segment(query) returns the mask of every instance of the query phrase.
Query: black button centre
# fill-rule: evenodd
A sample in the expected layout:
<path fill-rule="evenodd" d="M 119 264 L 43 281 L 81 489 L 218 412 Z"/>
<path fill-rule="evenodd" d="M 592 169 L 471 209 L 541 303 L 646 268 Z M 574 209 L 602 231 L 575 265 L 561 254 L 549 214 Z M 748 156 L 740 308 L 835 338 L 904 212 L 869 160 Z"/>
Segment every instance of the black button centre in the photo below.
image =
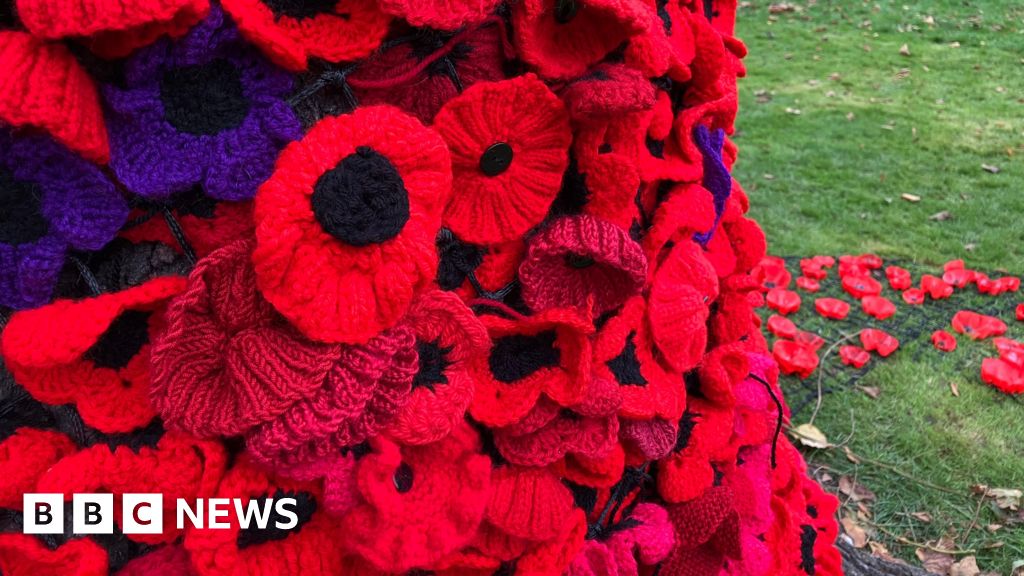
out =
<path fill-rule="evenodd" d="M 480 168 L 483 173 L 488 176 L 496 176 L 506 171 L 509 167 L 513 159 L 513 149 L 508 143 L 502 142 L 498 142 L 488 147 L 481 156 L 480 161 Z"/>

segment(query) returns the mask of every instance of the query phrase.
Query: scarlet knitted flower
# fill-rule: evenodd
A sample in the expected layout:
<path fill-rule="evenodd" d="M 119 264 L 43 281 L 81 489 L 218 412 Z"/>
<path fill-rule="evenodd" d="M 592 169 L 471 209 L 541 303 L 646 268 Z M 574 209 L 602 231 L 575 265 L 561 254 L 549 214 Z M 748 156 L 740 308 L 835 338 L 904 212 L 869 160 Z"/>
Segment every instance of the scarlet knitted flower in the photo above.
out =
<path fill-rule="evenodd" d="M 710 193 L 698 184 L 684 184 L 671 187 L 665 198 L 657 207 L 649 228 L 645 233 L 643 239 L 645 251 L 652 262 L 670 242 L 676 243 L 684 239 L 690 240 L 694 234 L 711 229 L 715 216 L 713 199 Z M 786 272 L 783 265 L 782 271 Z"/>
<path fill-rule="evenodd" d="M 470 367 L 476 390 L 470 410 L 475 419 L 490 426 L 506 426 L 521 419 L 532 409 L 542 394 L 565 408 L 583 400 L 590 378 L 591 346 L 588 336 L 594 328 L 575 311 L 567 309 L 550 309 L 528 317 L 504 318 L 487 314 L 481 318 L 493 342 L 490 354 L 473 357 Z"/>
<path fill-rule="evenodd" d="M 69 38 L 83 39 L 90 49 L 104 58 L 118 58 L 126 56 L 136 49 L 149 44 L 165 34 L 175 38 L 182 35 L 209 13 L 209 2 L 205 0 L 161 0 L 146 2 L 107 2 L 96 0 L 83 1 L 63 0 L 17 0 L 18 17 L 36 37 L 48 39 Z"/>
<path fill-rule="evenodd" d="M 92 161 L 106 163 L 110 156 L 107 132 L 95 84 L 69 50 L 61 44 L 50 44 L 21 31 L 0 30 L 0 67 L 6 71 L 4 81 L 0 88 L 0 121 L 14 127 L 35 127 L 47 132 L 64 145 Z M 6 150 L 0 157 L 8 156 Z"/>
<path fill-rule="evenodd" d="M 840 358 L 843 364 L 851 366 L 855 368 L 860 368 L 867 364 L 870 359 L 870 354 L 865 350 L 857 346 L 849 345 L 840 346 L 839 352 Z"/>
<path fill-rule="evenodd" d="M 714 483 L 715 474 L 711 461 L 728 443 L 733 429 L 734 406 L 727 404 L 721 404 L 696 395 L 699 390 L 695 388 L 688 402 L 687 410 L 679 421 L 678 436 L 672 454 L 660 461 L 657 485 L 659 494 L 669 502 L 684 502 L 697 497 Z"/>
<path fill-rule="evenodd" d="M 690 571 L 694 574 L 705 574 L 718 572 L 727 559 L 738 560 L 742 557 L 740 538 L 740 518 L 736 510 L 735 496 L 729 488 L 723 486 L 710 488 L 694 500 L 668 507 L 669 516 L 675 528 L 677 544 L 671 555 L 661 567 L 669 574 L 681 574 Z"/>
<path fill-rule="evenodd" d="M 133 55 L 125 65 L 125 87 L 104 86 L 104 95 L 110 114 L 111 168 L 128 189 L 143 197 L 163 200 L 199 184 L 209 197 L 225 200 L 251 199 L 260 183 L 269 176 L 279 149 L 302 134 L 298 120 L 283 98 L 292 88 L 292 79 L 243 44 L 237 29 L 226 21 L 220 8 L 213 8 L 207 18 L 175 43 L 165 39 Z"/>
<path fill-rule="evenodd" d="M 571 513 L 573 506 L 573 494 L 548 468 L 506 465 L 494 469 L 491 478 L 491 489 L 486 509 L 485 519 L 490 528 L 508 537 L 534 542 L 550 541 L 559 535 L 565 525 L 566 516 Z"/>
<path fill-rule="evenodd" d="M 558 93 L 564 101 L 573 121 L 586 122 L 611 118 L 615 116 L 649 109 L 655 105 L 656 97 L 655 87 L 642 72 L 620 63 L 603 63 L 596 66 L 585 75 L 575 80 Z"/>
<path fill-rule="evenodd" d="M 358 486 L 365 502 L 344 515 L 339 524 L 342 547 L 359 555 L 381 570 L 389 572 L 403 572 L 417 566 L 428 566 L 469 542 L 483 518 L 490 486 L 491 463 L 488 457 L 479 453 L 481 447 L 478 435 L 467 423 L 453 429 L 450 435 L 436 443 L 413 447 L 401 447 L 381 435 L 370 441 L 374 451 L 359 461 Z"/>
<path fill-rule="evenodd" d="M 128 214 L 127 204 L 97 167 L 77 156 L 42 134 L 13 134 L 0 128 L 0 306 L 22 309 L 42 305 L 50 300 L 68 250 L 98 250 L 112 240 Z"/>
<path fill-rule="evenodd" d="M 626 231 L 612 224 L 592 217 L 582 215 L 559 219 L 531 239 L 527 256 L 519 271 L 523 300 L 534 310 L 562 307 L 586 308 L 591 305 L 594 314 L 599 315 L 620 305 L 630 297 L 639 292 L 647 275 L 647 260 L 640 246 L 629 237 Z"/>
<path fill-rule="evenodd" d="M 520 237 L 543 219 L 559 190 L 568 161 L 568 149 L 572 139 L 567 112 L 561 100 L 533 75 L 529 74 L 501 82 L 479 83 L 447 103 L 436 116 L 434 126 L 452 153 L 453 193 L 444 213 L 444 223 L 461 239 L 476 243 L 496 243 Z"/>
<path fill-rule="evenodd" d="M 677 420 L 683 412 L 686 402 L 686 392 L 682 378 L 665 369 L 657 360 L 652 344 L 651 330 L 646 320 L 646 308 L 643 298 L 637 297 L 627 302 L 620 313 L 608 320 L 598 333 L 595 340 L 593 370 L 595 380 L 604 380 L 617 383 L 622 397 L 621 416 L 639 420 L 646 420 L 656 417 Z M 703 355 L 703 346 L 698 354 Z"/>
<path fill-rule="evenodd" d="M 943 352 L 950 352 L 955 350 L 957 346 L 957 341 L 955 337 L 944 330 L 935 330 L 931 336 L 931 342 L 936 349 Z"/>
<path fill-rule="evenodd" d="M 909 289 L 912 284 L 911 274 L 906 269 L 896 266 L 890 266 L 885 269 L 886 276 L 889 282 L 890 286 L 893 290 L 901 291 Z"/>
<path fill-rule="evenodd" d="M 678 372 L 685 372 L 697 365 L 706 348 L 709 307 L 717 297 L 719 288 L 717 274 L 704 257 L 700 246 L 691 240 L 685 240 L 673 246 L 653 274 L 652 284 L 647 295 L 647 316 L 654 345 L 666 363 Z"/>
<path fill-rule="evenodd" d="M 633 420 L 624 418 L 620 419 L 620 439 L 627 454 L 627 459 L 633 462 L 662 459 L 670 454 L 674 447 L 678 436 L 678 420 L 668 420 L 657 417 L 649 420 Z"/>
<path fill-rule="evenodd" d="M 150 335 L 160 323 L 160 316 L 167 300 L 184 289 L 185 280 L 179 277 L 163 277 L 124 291 L 105 294 L 81 301 L 60 300 L 48 306 L 15 314 L 2 334 L 4 359 L 18 382 L 35 398 L 47 404 L 75 404 L 85 424 L 107 433 L 126 432 L 145 426 L 155 416 L 149 402 L 150 374 Z"/>
<path fill-rule="evenodd" d="M 169 544 L 135 558 L 126 563 L 122 569 L 117 572 L 115 576 L 148 576 L 152 574 L 162 574 L 182 576 L 197 576 L 197 572 L 193 568 L 189 554 L 180 544 Z"/>
<path fill-rule="evenodd" d="M 367 56 L 379 46 L 387 32 L 391 19 L 373 0 L 319 0 L 312 2 L 286 2 L 278 0 L 225 0 L 222 4 L 224 9 L 237 24 L 244 37 L 259 48 L 275 63 L 290 70 L 297 71 L 306 69 L 308 58 L 320 58 L 331 62 L 350 61 Z"/>
<path fill-rule="evenodd" d="M 70 540 L 52 550 L 37 537 L 25 534 L 6 533 L 0 535 L 0 569 L 4 574 L 17 575 L 59 574 L 73 576 L 103 576 L 109 574 L 107 552 L 91 539 L 83 538 Z"/>
<path fill-rule="evenodd" d="M 633 508 L 611 527 L 611 534 L 605 541 L 587 540 L 565 573 L 569 576 L 639 576 L 641 566 L 653 566 L 665 559 L 672 551 L 675 545 L 675 531 L 664 508 L 654 504 L 642 503 Z"/>
<path fill-rule="evenodd" d="M 455 294 L 434 290 L 415 299 L 403 321 L 414 331 L 418 356 L 418 368 L 412 381 L 412 391 L 407 402 L 388 429 L 388 434 L 403 444 L 424 444 L 440 440 L 462 421 L 473 396 L 474 386 L 470 368 L 473 357 L 486 354 L 490 347 L 490 341 L 486 330 L 479 320 Z"/>
<path fill-rule="evenodd" d="M 455 30 L 464 25 L 482 21 L 497 5 L 500 0 L 380 0 L 381 9 L 390 14 L 401 17 L 414 26 L 432 28 L 442 30 Z"/>
<path fill-rule="evenodd" d="M 152 355 L 152 404 L 168 426 L 185 430 L 199 437 L 238 435 L 285 412 L 294 402 L 310 396 L 322 387 L 325 378 L 341 354 L 340 346 L 310 342 L 284 321 L 256 291 L 256 278 L 249 259 L 252 241 L 241 241 L 216 251 L 200 261 L 191 274 L 187 288 L 171 305 L 167 314 L 167 327 L 155 340 Z"/>
<path fill-rule="evenodd" d="M 961 310 L 956 313 L 952 319 L 951 324 L 954 330 L 960 334 L 964 334 L 975 340 L 980 340 L 995 336 L 1002 336 L 1007 331 L 1007 325 L 1002 321 L 995 317 L 981 314 L 967 310 Z"/>
<path fill-rule="evenodd" d="M 377 335 L 365 344 L 357 346 L 346 346 L 323 380 L 322 386 L 307 398 L 298 400 L 279 416 L 259 425 L 247 434 L 246 442 L 248 450 L 263 464 L 290 467 L 319 460 L 366 440 L 390 424 L 407 401 L 417 367 L 417 352 L 414 334 L 410 327 L 401 325 Z"/>
<path fill-rule="evenodd" d="M 440 137 L 413 118 L 390 106 L 359 108 L 350 115 L 324 118 L 299 142 L 284 150 L 270 179 L 261 186 L 255 206 L 257 244 L 253 257 L 259 286 L 267 300 L 304 333 L 314 339 L 334 342 L 361 343 L 396 323 L 406 311 L 414 295 L 434 280 L 437 263 L 434 241 L 440 225 L 440 216 L 451 186 L 449 153 Z"/>
<path fill-rule="evenodd" d="M 541 76 L 552 78 L 568 78 L 581 74 L 592 64 L 597 62 L 631 36 L 643 32 L 649 22 L 647 8 L 641 0 L 559 0 L 553 4 L 544 0 L 525 0 L 513 6 L 512 25 L 521 58 L 536 69 Z"/>
<path fill-rule="evenodd" d="M 305 574 L 324 576 L 341 573 L 342 552 L 337 545 L 340 534 L 336 521 L 318 508 L 321 495 L 315 484 L 290 481 L 265 474 L 243 457 L 227 473 L 217 488 L 216 497 L 238 499 L 242 508 L 251 507 L 269 511 L 266 528 L 259 528 L 251 518 L 244 529 L 233 511 L 219 521 L 227 524 L 228 528 L 196 528 L 187 523 L 184 546 L 190 555 L 193 566 L 200 576 L 239 576 L 255 574 Z M 276 527 L 277 522 L 287 523 L 290 519 L 277 513 L 271 500 L 294 498 L 297 505 L 291 508 L 297 524 L 289 529 Z"/>
<path fill-rule="evenodd" d="M 676 2 L 646 2 L 649 6 L 647 13 L 648 23 L 646 31 L 631 38 L 625 52 L 626 62 L 644 72 L 646 77 L 656 78 L 666 75 L 675 82 L 687 82 L 691 77 L 690 65 L 695 55 L 696 49 L 692 28 L 689 21 L 694 16 L 689 10 L 685 10 Z"/>
<path fill-rule="evenodd" d="M 844 320 L 848 314 L 851 306 L 846 302 L 842 300 L 834 298 L 819 298 L 815 300 L 815 309 L 820 315 L 828 319 L 837 320 Z"/>
<path fill-rule="evenodd" d="M 19 509 L 23 506 L 23 494 L 33 492 L 38 478 L 62 458 L 76 451 L 78 447 L 65 435 L 58 432 L 27 427 L 20 427 L 0 441 L 0 477 L 4 478 L 4 482 L 0 485 L 0 508 Z"/>
<path fill-rule="evenodd" d="M 252 202 L 219 202 L 203 194 L 201 188 L 195 187 L 185 193 L 177 195 L 169 200 L 172 205 L 171 215 L 179 226 L 186 241 L 198 257 L 204 257 L 215 250 L 240 240 L 253 237 L 254 229 L 252 214 Z M 158 242 L 178 252 L 182 252 L 182 247 L 172 231 L 171 225 L 161 213 L 165 205 L 158 203 L 142 202 L 129 216 L 129 222 L 144 220 L 139 224 L 122 229 L 120 236 L 135 243 L 146 242 Z"/>

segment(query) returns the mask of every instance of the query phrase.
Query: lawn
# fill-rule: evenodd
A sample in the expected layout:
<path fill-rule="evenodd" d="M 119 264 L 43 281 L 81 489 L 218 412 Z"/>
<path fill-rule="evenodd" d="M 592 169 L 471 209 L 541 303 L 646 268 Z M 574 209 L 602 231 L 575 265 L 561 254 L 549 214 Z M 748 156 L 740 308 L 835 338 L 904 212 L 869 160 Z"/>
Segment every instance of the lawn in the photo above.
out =
<path fill-rule="evenodd" d="M 767 231 L 771 253 L 782 256 L 876 253 L 920 273 L 939 273 L 943 262 L 962 257 L 970 267 L 989 272 L 1024 273 L 1024 104 L 1024 5 L 1015 0 L 894 2 L 850 1 L 789 2 L 789 9 L 763 1 L 741 2 L 737 33 L 749 46 L 748 77 L 741 82 L 741 108 L 735 140 L 742 151 L 735 172 L 752 199 L 752 212 Z M 855 465 L 842 448 L 806 451 L 811 466 L 833 491 L 840 477 L 854 478 L 876 494 L 858 521 L 895 556 L 917 561 L 915 545 L 949 536 L 958 551 L 975 555 L 981 568 L 1008 575 L 1015 561 L 1024 559 L 1024 523 L 1013 524 L 994 504 L 971 493 L 971 485 L 1024 489 L 1024 403 L 985 386 L 978 376 L 981 357 L 995 355 L 991 344 L 960 341 L 960 350 L 943 356 L 927 341 L 932 330 L 946 326 L 955 310 L 966 307 L 995 313 L 1011 324 L 1010 336 L 1024 338 L 1024 324 L 1013 322 L 1012 310 L 1024 293 L 992 298 L 970 292 L 922 309 L 904 306 L 896 293 L 885 294 L 901 305 L 895 319 L 877 324 L 902 335 L 903 346 L 891 357 L 857 371 L 840 366 L 834 356 L 823 360 L 825 396 L 814 423 L 835 443 L 844 443 L 861 461 Z M 858 310 L 842 323 L 826 323 L 813 313 L 813 298 L 803 293 L 805 306 L 795 319 L 801 327 L 820 331 L 830 342 L 869 323 Z M 798 424 L 810 419 L 816 397 L 816 374 L 803 384 L 788 377 L 784 383 Z M 857 387 L 878 388 L 877 400 Z M 852 511 L 857 503 L 840 494 Z M 839 295 L 839 288 L 827 283 L 826 290 Z"/>

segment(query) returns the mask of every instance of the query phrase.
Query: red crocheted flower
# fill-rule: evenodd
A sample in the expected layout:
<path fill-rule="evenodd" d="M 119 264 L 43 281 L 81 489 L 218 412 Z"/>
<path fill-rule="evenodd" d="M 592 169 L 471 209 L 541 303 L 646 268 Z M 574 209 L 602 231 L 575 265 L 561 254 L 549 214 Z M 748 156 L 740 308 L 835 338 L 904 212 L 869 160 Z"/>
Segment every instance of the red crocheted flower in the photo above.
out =
<path fill-rule="evenodd" d="M 197 576 L 189 555 L 182 545 L 176 543 L 163 546 L 130 560 L 121 569 L 116 572 L 116 576 L 149 576 L 154 574 L 163 575 Z"/>
<path fill-rule="evenodd" d="M 481 448 L 478 435 L 467 423 L 454 429 L 450 435 L 438 442 L 423 446 L 403 447 L 380 435 L 371 441 L 374 451 L 359 461 L 358 487 L 365 502 L 354 508 L 342 518 L 339 525 L 342 547 L 359 555 L 381 570 L 389 572 L 403 572 L 414 567 L 428 566 L 469 542 L 483 519 L 490 487 L 491 460 L 478 452 Z"/>
<path fill-rule="evenodd" d="M 416 340 L 411 327 L 399 325 L 376 336 L 363 345 L 346 346 L 323 380 L 322 386 L 306 398 L 299 399 L 278 416 L 255 427 L 246 435 L 246 446 L 257 461 L 266 465 L 291 468 L 325 459 L 373 436 L 390 424 L 407 402 L 417 368 L 417 353 Z"/>
<path fill-rule="evenodd" d="M 766 292 L 774 288 L 787 288 L 791 280 L 791 275 L 786 268 L 785 261 L 780 258 L 771 256 L 767 256 L 750 272 L 759 282 Z"/>
<path fill-rule="evenodd" d="M 560 99 L 532 74 L 498 82 L 478 83 L 447 103 L 435 116 L 434 127 L 446 142 L 452 156 L 453 194 L 444 211 L 444 224 L 464 241 L 486 244 L 507 241 L 521 236 L 543 219 L 561 187 L 563 174 L 568 164 L 568 150 L 572 137 L 566 110 Z"/>
<path fill-rule="evenodd" d="M 75 404 L 84 422 L 102 432 L 113 433 L 127 432 L 144 426 L 152 420 L 154 412 L 149 402 L 151 353 L 150 338 L 161 326 L 163 309 L 169 299 L 184 289 L 186 279 L 179 277 L 160 277 L 136 287 L 79 301 L 60 300 L 44 307 L 15 313 L 3 333 L 3 352 L 6 363 L 18 382 L 36 399 L 47 404 Z"/>
<path fill-rule="evenodd" d="M 260 49 L 275 63 L 289 70 L 297 71 L 306 69 L 308 58 L 320 58 L 331 62 L 350 61 L 370 55 L 380 44 L 387 33 L 391 19 L 374 0 L 358 0 L 306 2 L 286 2 L 263 0 L 224 0 L 221 5 L 237 24 L 243 36 Z"/>
<path fill-rule="evenodd" d="M 793 291 L 781 288 L 773 288 L 767 292 L 766 300 L 768 307 L 783 315 L 787 315 L 799 310 L 802 300 L 798 293 Z"/>
<path fill-rule="evenodd" d="M 828 319 L 837 320 L 841 320 L 845 319 L 849 312 L 850 306 L 847 302 L 834 298 L 820 298 L 815 300 L 815 309 L 820 315 Z"/>
<path fill-rule="evenodd" d="M 861 347 L 849 345 L 845 345 L 840 347 L 839 353 L 842 363 L 856 368 L 860 368 L 867 364 L 870 359 L 870 354 Z"/>
<path fill-rule="evenodd" d="M 579 403 L 583 399 L 590 378 L 591 344 L 588 337 L 594 328 L 575 311 L 567 309 L 550 309 L 528 317 L 517 316 L 512 318 L 487 315 L 480 317 L 493 342 L 490 354 L 473 357 L 470 366 L 476 388 L 470 411 L 475 419 L 490 426 L 505 426 L 520 420 L 533 408 L 541 394 L 565 407 Z"/>
<path fill-rule="evenodd" d="M 881 357 L 887 357 L 899 347 L 899 342 L 896 338 L 881 330 L 868 328 L 861 331 L 860 338 L 862 344 L 865 350 L 877 352 Z"/>
<path fill-rule="evenodd" d="M 944 330 L 935 330 L 931 336 L 931 342 L 935 348 L 943 352 L 950 352 L 955 350 L 957 346 L 957 342 L 955 337 Z"/>
<path fill-rule="evenodd" d="M 185 430 L 200 437 L 238 435 L 285 412 L 293 403 L 316 392 L 341 354 L 341 346 L 310 342 L 278 315 L 256 290 L 256 278 L 250 258 L 253 241 L 241 241 L 216 251 L 199 262 L 191 274 L 186 289 L 171 305 L 167 313 L 167 327 L 157 338 L 153 346 L 151 402 L 168 426 Z"/>
<path fill-rule="evenodd" d="M 12 575 L 40 575 L 101 576 L 109 573 L 107 552 L 90 538 L 71 539 L 52 550 L 37 536 L 15 533 L 0 534 L 0 572 Z"/>
<path fill-rule="evenodd" d="M 893 290 L 901 291 L 909 289 L 912 284 L 912 279 L 910 273 L 905 269 L 898 266 L 890 266 L 885 269 L 886 275 L 890 285 Z"/>
<path fill-rule="evenodd" d="M 805 291 L 813 293 L 820 291 L 820 285 L 818 281 L 808 277 L 804 276 L 799 276 L 795 282 L 797 287 Z"/>
<path fill-rule="evenodd" d="M 555 475 L 545 468 L 506 465 L 494 469 L 491 478 L 491 490 L 485 513 L 486 521 L 499 531 L 514 538 L 535 542 L 549 541 L 557 537 L 564 526 L 566 518 L 573 510 L 573 497 L 571 491 Z"/>
<path fill-rule="evenodd" d="M 860 299 L 867 296 L 878 296 L 881 291 L 881 284 L 877 281 L 869 276 L 851 275 L 844 275 L 841 282 L 844 290 L 856 299 Z"/>
<path fill-rule="evenodd" d="M 35 36 L 46 39 L 71 38 L 82 39 L 92 51 L 105 58 L 118 58 L 126 56 L 136 49 L 149 44 L 164 35 L 175 37 L 183 35 L 195 24 L 207 16 L 209 9 L 209 0 L 149 0 L 145 1 L 61 0 L 17 0 L 18 17 Z"/>
<path fill-rule="evenodd" d="M 559 0 L 553 4 L 546 0 L 524 0 L 513 6 L 512 24 L 520 57 L 535 68 L 542 77 L 567 78 L 581 74 L 592 64 L 596 63 L 630 37 L 643 31 L 649 23 L 647 8 L 641 0 Z"/>
<path fill-rule="evenodd" d="M 425 293 L 414 301 L 402 322 L 414 331 L 418 356 L 418 369 L 412 381 L 412 391 L 407 402 L 388 429 L 388 434 L 403 444 L 416 445 L 439 441 L 462 421 L 473 396 L 474 387 L 470 367 L 473 358 L 487 354 L 491 343 L 486 330 L 480 321 L 454 293 L 435 291 Z"/>
<path fill-rule="evenodd" d="M 865 296 L 861 301 L 863 311 L 867 314 L 880 320 L 885 320 L 893 316 L 896 312 L 896 308 L 895 304 L 886 298 L 881 296 Z"/>
<path fill-rule="evenodd" d="M 1018 306 L 1015 309 L 1015 317 L 1017 321 L 1024 321 L 1024 303 L 1016 305 Z"/>
<path fill-rule="evenodd" d="M 767 327 L 770 332 L 776 336 L 781 338 L 792 339 L 796 336 L 797 328 L 795 324 L 789 319 L 779 315 L 773 314 L 768 318 Z"/>
<path fill-rule="evenodd" d="M 0 69 L 6 70 L 4 82 L 0 86 L 0 121 L 15 127 L 32 127 L 44 130 L 70 149 L 95 162 L 106 163 L 109 159 L 108 136 L 95 84 L 68 49 L 60 43 L 48 43 L 20 31 L 0 30 Z M 48 6 L 50 2 L 39 2 Z"/>
<path fill-rule="evenodd" d="M 654 272 L 647 298 L 647 319 L 653 343 L 667 365 L 681 373 L 696 366 L 704 352 L 707 340 L 707 322 L 711 303 L 717 298 L 719 289 L 717 273 L 704 257 L 702 249 L 696 242 L 685 240 L 673 246 Z"/>
<path fill-rule="evenodd" d="M 694 234 L 709 230 L 714 225 L 715 213 L 712 194 L 698 184 L 682 184 L 672 186 L 664 199 L 657 207 L 649 227 L 643 238 L 644 249 L 652 262 L 669 242 L 677 242 L 690 239 Z M 785 272 L 784 266 L 781 270 Z"/>
<path fill-rule="evenodd" d="M 390 14 L 401 17 L 414 26 L 432 28 L 442 30 L 455 30 L 467 24 L 472 24 L 483 20 L 498 4 L 500 0 L 379 0 L 380 8 Z"/>
<path fill-rule="evenodd" d="M 828 275 L 827 271 L 823 265 L 823 260 L 812 258 L 802 258 L 800 262 L 801 273 L 809 279 L 820 280 L 824 280 Z"/>
<path fill-rule="evenodd" d="M 982 361 L 981 376 L 983 381 L 1008 394 L 1019 394 L 1024 393 L 1024 368 L 999 358 L 986 358 Z"/>
<path fill-rule="evenodd" d="M 595 315 L 617 308 L 630 297 L 639 292 L 647 276 L 647 260 L 640 246 L 628 236 L 626 231 L 610 223 L 589 216 L 579 215 L 560 219 L 531 238 L 526 259 L 520 267 L 519 276 L 524 302 L 534 310 L 564 307 L 592 310 Z"/>
<path fill-rule="evenodd" d="M 809 345 L 787 340 L 778 340 L 773 344 L 772 353 L 783 373 L 795 375 L 802 379 L 808 378 L 818 366 L 819 358 L 815 350 Z"/>
<path fill-rule="evenodd" d="M 749 339 L 753 333 L 759 335 L 760 320 L 753 311 L 752 299 L 760 296 L 756 282 L 747 274 L 735 274 L 721 280 L 721 291 L 711 316 L 709 328 L 711 345 L 716 346 Z"/>
<path fill-rule="evenodd" d="M 192 565 L 200 576 L 239 576 L 255 574 L 305 574 L 324 576 L 341 573 L 343 551 L 336 545 L 341 536 L 337 521 L 318 508 L 321 498 L 319 487 L 313 483 L 294 482 L 268 475 L 243 457 L 227 472 L 214 494 L 219 498 L 239 499 L 243 509 L 255 507 L 261 511 L 269 509 L 267 526 L 261 529 L 252 519 L 244 528 L 233 511 L 220 520 L 228 526 L 224 528 L 211 528 L 208 524 L 202 528 L 189 526 L 185 533 L 184 546 L 190 555 Z M 295 515 L 295 526 L 289 529 L 276 528 L 278 522 L 286 523 L 291 519 L 277 513 L 271 500 L 294 497 L 296 504 L 291 510 Z"/>
<path fill-rule="evenodd" d="M 0 478 L 5 479 L 0 485 L 0 507 L 10 509 L 21 509 L 23 504 L 23 494 L 33 492 L 38 478 L 57 462 L 64 457 L 75 452 L 78 447 L 65 435 L 58 432 L 25 427 L 20 427 L 9 436 L 0 441 Z"/>
<path fill-rule="evenodd" d="M 608 320 L 598 333 L 594 342 L 593 374 L 595 379 L 618 383 L 622 401 L 619 414 L 627 419 L 647 420 L 656 417 L 677 420 L 683 412 L 686 402 L 686 392 L 682 378 L 665 369 L 656 359 L 649 326 L 646 320 L 646 307 L 642 298 L 638 297 L 628 301 L 617 315 Z M 703 345 L 698 353 L 703 356 Z"/>
<path fill-rule="evenodd" d="M 240 240 L 253 237 L 252 202 L 218 202 L 202 194 L 201 188 L 196 187 L 188 197 L 176 199 L 172 215 L 181 228 L 183 235 L 197 256 L 201 258 L 218 249 Z M 147 218 L 147 211 L 138 207 L 129 214 L 128 221 L 145 218 L 145 222 L 123 229 L 119 235 L 134 243 L 148 242 L 159 242 L 180 253 L 182 248 L 165 218 L 155 213 Z"/>
<path fill-rule="evenodd" d="M 621 63 L 601 63 L 594 67 L 585 75 L 570 83 L 558 93 L 563 100 L 573 121 L 578 122 L 587 122 L 611 118 L 618 115 L 647 110 L 654 106 L 656 98 L 656 91 L 654 86 L 641 71 L 629 67 Z"/>
<path fill-rule="evenodd" d="M 964 334 L 974 340 L 980 340 L 995 336 L 1002 336 L 1007 330 L 1007 325 L 1001 320 L 995 317 L 981 314 L 967 310 L 961 310 L 956 313 L 952 319 L 951 324 L 954 330 L 960 334 Z"/>
<path fill-rule="evenodd" d="M 314 339 L 334 342 L 361 343 L 394 324 L 404 314 L 415 293 L 433 281 L 437 263 L 434 241 L 440 224 L 440 216 L 451 186 L 449 154 L 442 139 L 413 118 L 390 106 L 358 108 L 352 114 L 320 120 L 301 141 L 289 145 L 278 159 L 274 174 L 260 188 L 255 199 L 256 245 L 253 257 L 259 287 L 266 299 L 305 334 Z"/>
<path fill-rule="evenodd" d="M 642 71 L 646 77 L 656 78 L 667 75 L 675 82 L 687 82 L 692 77 L 690 65 L 696 54 L 696 48 L 693 31 L 689 19 L 695 16 L 688 10 L 683 10 L 678 2 L 659 2 L 649 0 L 647 12 L 648 23 L 645 32 L 636 35 L 631 38 L 624 54 L 625 60 L 629 65 Z"/>
<path fill-rule="evenodd" d="M 666 574 L 709 574 L 721 571 L 723 564 L 739 560 L 742 556 L 739 514 L 736 509 L 736 496 L 729 487 L 719 486 L 710 488 L 694 500 L 666 507 L 675 530 L 677 544 L 671 555 L 662 565 Z"/>
<path fill-rule="evenodd" d="M 923 290 L 916 288 L 908 288 L 902 292 L 902 298 L 904 302 L 910 305 L 920 305 L 924 303 L 925 297 L 925 293 Z"/>

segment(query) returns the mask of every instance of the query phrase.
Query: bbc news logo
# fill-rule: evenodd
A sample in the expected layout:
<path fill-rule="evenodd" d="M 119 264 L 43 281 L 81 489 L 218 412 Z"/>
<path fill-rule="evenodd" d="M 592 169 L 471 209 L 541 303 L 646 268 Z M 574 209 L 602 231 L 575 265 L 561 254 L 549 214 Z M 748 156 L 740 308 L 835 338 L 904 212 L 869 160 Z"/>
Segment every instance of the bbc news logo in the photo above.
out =
<path fill-rule="evenodd" d="M 297 500 L 292 497 L 258 499 L 214 498 L 189 501 L 180 498 L 175 501 L 175 525 L 179 530 L 189 526 L 197 528 L 226 529 L 231 527 L 229 519 L 233 514 L 240 529 L 258 528 L 265 529 L 270 525 L 279 530 L 293 529 L 298 525 Z M 115 507 L 113 494 L 93 493 L 72 494 L 72 530 L 74 534 L 112 534 L 114 530 Z M 126 493 L 121 496 L 121 515 L 120 530 L 125 534 L 161 534 L 164 529 L 163 494 L 136 494 Z M 64 495 L 59 493 L 25 493 L 23 497 L 24 522 L 22 531 L 27 534 L 63 534 L 65 530 L 64 512 Z"/>

